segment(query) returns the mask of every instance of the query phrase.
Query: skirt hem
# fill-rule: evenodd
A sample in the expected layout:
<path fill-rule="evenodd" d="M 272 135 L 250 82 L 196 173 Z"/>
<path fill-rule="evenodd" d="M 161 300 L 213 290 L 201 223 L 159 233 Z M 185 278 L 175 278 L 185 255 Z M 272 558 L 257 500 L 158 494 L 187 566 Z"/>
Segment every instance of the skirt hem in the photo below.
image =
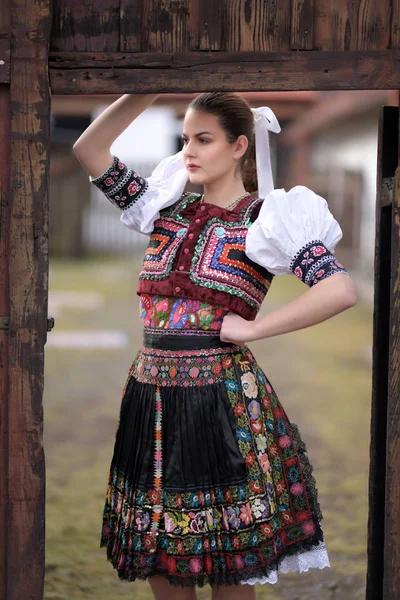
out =
<path fill-rule="evenodd" d="M 330 567 L 329 558 L 324 566 L 314 565 L 309 565 L 305 568 L 295 568 L 285 567 L 288 558 L 305 555 L 310 552 L 325 548 L 321 529 L 319 527 L 317 532 L 313 537 L 296 543 L 291 547 L 286 547 L 284 552 L 268 563 L 260 567 L 249 567 L 233 573 L 222 572 L 218 573 L 194 573 L 190 576 L 186 573 L 179 575 L 170 575 L 167 570 L 159 567 L 155 569 L 145 568 L 136 570 L 132 569 L 123 570 L 118 568 L 118 562 L 112 554 L 112 546 L 108 544 L 107 537 L 100 542 L 100 548 L 107 547 L 107 559 L 117 571 L 119 579 L 126 582 L 133 582 L 137 579 L 144 581 L 153 576 L 158 575 L 165 577 L 173 587 L 203 587 L 207 585 L 233 585 L 263 583 L 276 583 L 265 580 L 273 573 L 301 572 L 307 571 L 311 568 L 321 568 Z M 226 556 L 228 552 L 220 552 L 215 554 Z M 256 581 L 265 578 L 264 582 Z"/>

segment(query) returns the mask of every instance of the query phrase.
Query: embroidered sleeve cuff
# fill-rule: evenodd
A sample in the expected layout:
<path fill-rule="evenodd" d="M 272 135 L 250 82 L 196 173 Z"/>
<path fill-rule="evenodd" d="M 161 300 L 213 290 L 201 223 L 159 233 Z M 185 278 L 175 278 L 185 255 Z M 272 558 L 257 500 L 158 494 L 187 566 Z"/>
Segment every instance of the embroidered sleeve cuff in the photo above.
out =
<path fill-rule="evenodd" d="M 128 167 L 114 155 L 112 165 L 101 175 L 94 179 L 90 179 L 93 184 L 105 194 L 105 195 L 112 203 L 123 211 L 127 210 L 130 207 L 145 193 L 148 187 L 148 182 L 137 173 Z"/>
<path fill-rule="evenodd" d="M 347 270 L 343 266 L 320 240 L 314 240 L 299 250 L 292 260 L 290 266 L 291 271 L 308 286 L 311 287 L 325 278 L 337 273 L 347 273 Z"/>

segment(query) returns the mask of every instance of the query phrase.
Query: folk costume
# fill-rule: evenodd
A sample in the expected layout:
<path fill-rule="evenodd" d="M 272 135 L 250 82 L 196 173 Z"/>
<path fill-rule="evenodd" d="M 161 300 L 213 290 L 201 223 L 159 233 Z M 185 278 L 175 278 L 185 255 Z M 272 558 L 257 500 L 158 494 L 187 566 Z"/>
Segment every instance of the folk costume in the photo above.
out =
<path fill-rule="evenodd" d="M 121 579 L 131 581 L 160 573 L 176 586 L 276 583 L 279 572 L 299 571 L 330 566 L 320 523 L 322 519 L 312 468 L 297 425 L 290 421 L 271 384 L 248 347 L 220 341 L 219 332 L 224 317 L 230 310 L 249 320 L 254 320 L 275 275 L 293 273 L 310 287 L 338 272 L 347 272 L 332 253 L 342 234 L 324 199 L 302 185 L 288 191 L 273 188 L 267 130 L 280 131 L 273 111 L 264 107 L 254 111 L 259 192 L 243 196 L 227 209 L 203 201 L 201 194 L 182 193 L 188 177 L 181 152 L 162 161 L 147 180 L 115 157 L 112 166 L 92 181 L 120 211 L 123 225 L 150 236 L 139 279 L 140 312 L 144 327 L 143 343 L 133 362 L 124 387 L 104 509 L 101 544 Z"/>

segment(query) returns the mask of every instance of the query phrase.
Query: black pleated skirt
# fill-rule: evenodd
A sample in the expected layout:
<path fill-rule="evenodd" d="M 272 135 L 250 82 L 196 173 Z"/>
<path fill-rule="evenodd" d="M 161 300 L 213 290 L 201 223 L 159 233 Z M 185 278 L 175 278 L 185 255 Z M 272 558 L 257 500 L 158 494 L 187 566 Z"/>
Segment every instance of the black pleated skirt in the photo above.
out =
<path fill-rule="evenodd" d="M 224 343 L 218 336 L 205 334 L 168 334 L 145 332 L 143 344 L 133 362 L 124 388 L 105 502 L 100 546 L 107 548 L 107 556 L 122 580 L 145 579 L 154 575 L 164 575 L 174 586 L 187 586 L 275 583 L 278 572 L 301 571 L 330 566 L 320 523 L 322 518 L 312 468 L 296 424 L 290 422 L 270 383 L 248 347 Z"/>

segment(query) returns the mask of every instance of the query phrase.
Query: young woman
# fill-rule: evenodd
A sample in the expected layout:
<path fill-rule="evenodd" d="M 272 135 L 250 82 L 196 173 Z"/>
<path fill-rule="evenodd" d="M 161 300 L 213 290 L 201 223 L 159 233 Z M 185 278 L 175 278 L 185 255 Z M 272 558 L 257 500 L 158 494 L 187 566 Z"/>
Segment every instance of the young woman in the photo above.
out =
<path fill-rule="evenodd" d="M 130 369 L 124 388 L 106 498 L 101 543 L 121 580 L 149 579 L 155 599 L 195 599 L 195 586 L 212 585 L 213 599 L 255 599 L 254 583 L 276 583 L 278 573 L 330 566 L 320 523 L 322 517 L 306 448 L 295 423 L 291 423 L 273 388 L 246 343 L 314 325 L 356 304 L 356 290 L 347 272 L 331 253 L 343 234 L 323 199 L 301 185 L 288 191 L 273 189 L 267 131 L 280 131 L 274 114 L 266 107 L 252 111 L 247 102 L 235 93 L 200 94 L 189 104 L 183 124 L 183 151 L 163 160 L 147 180 L 110 154 L 110 145 L 157 96 L 123 95 L 98 117 L 73 146 L 77 156 L 93 182 L 120 211 L 123 225 L 151 236 L 139 278 L 138 291 L 144 330 L 143 343 Z M 275 274 L 294 273 L 311 288 L 297 299 L 259 318 L 255 318 Z M 182 193 L 188 179 L 204 186 L 204 194 Z"/>

